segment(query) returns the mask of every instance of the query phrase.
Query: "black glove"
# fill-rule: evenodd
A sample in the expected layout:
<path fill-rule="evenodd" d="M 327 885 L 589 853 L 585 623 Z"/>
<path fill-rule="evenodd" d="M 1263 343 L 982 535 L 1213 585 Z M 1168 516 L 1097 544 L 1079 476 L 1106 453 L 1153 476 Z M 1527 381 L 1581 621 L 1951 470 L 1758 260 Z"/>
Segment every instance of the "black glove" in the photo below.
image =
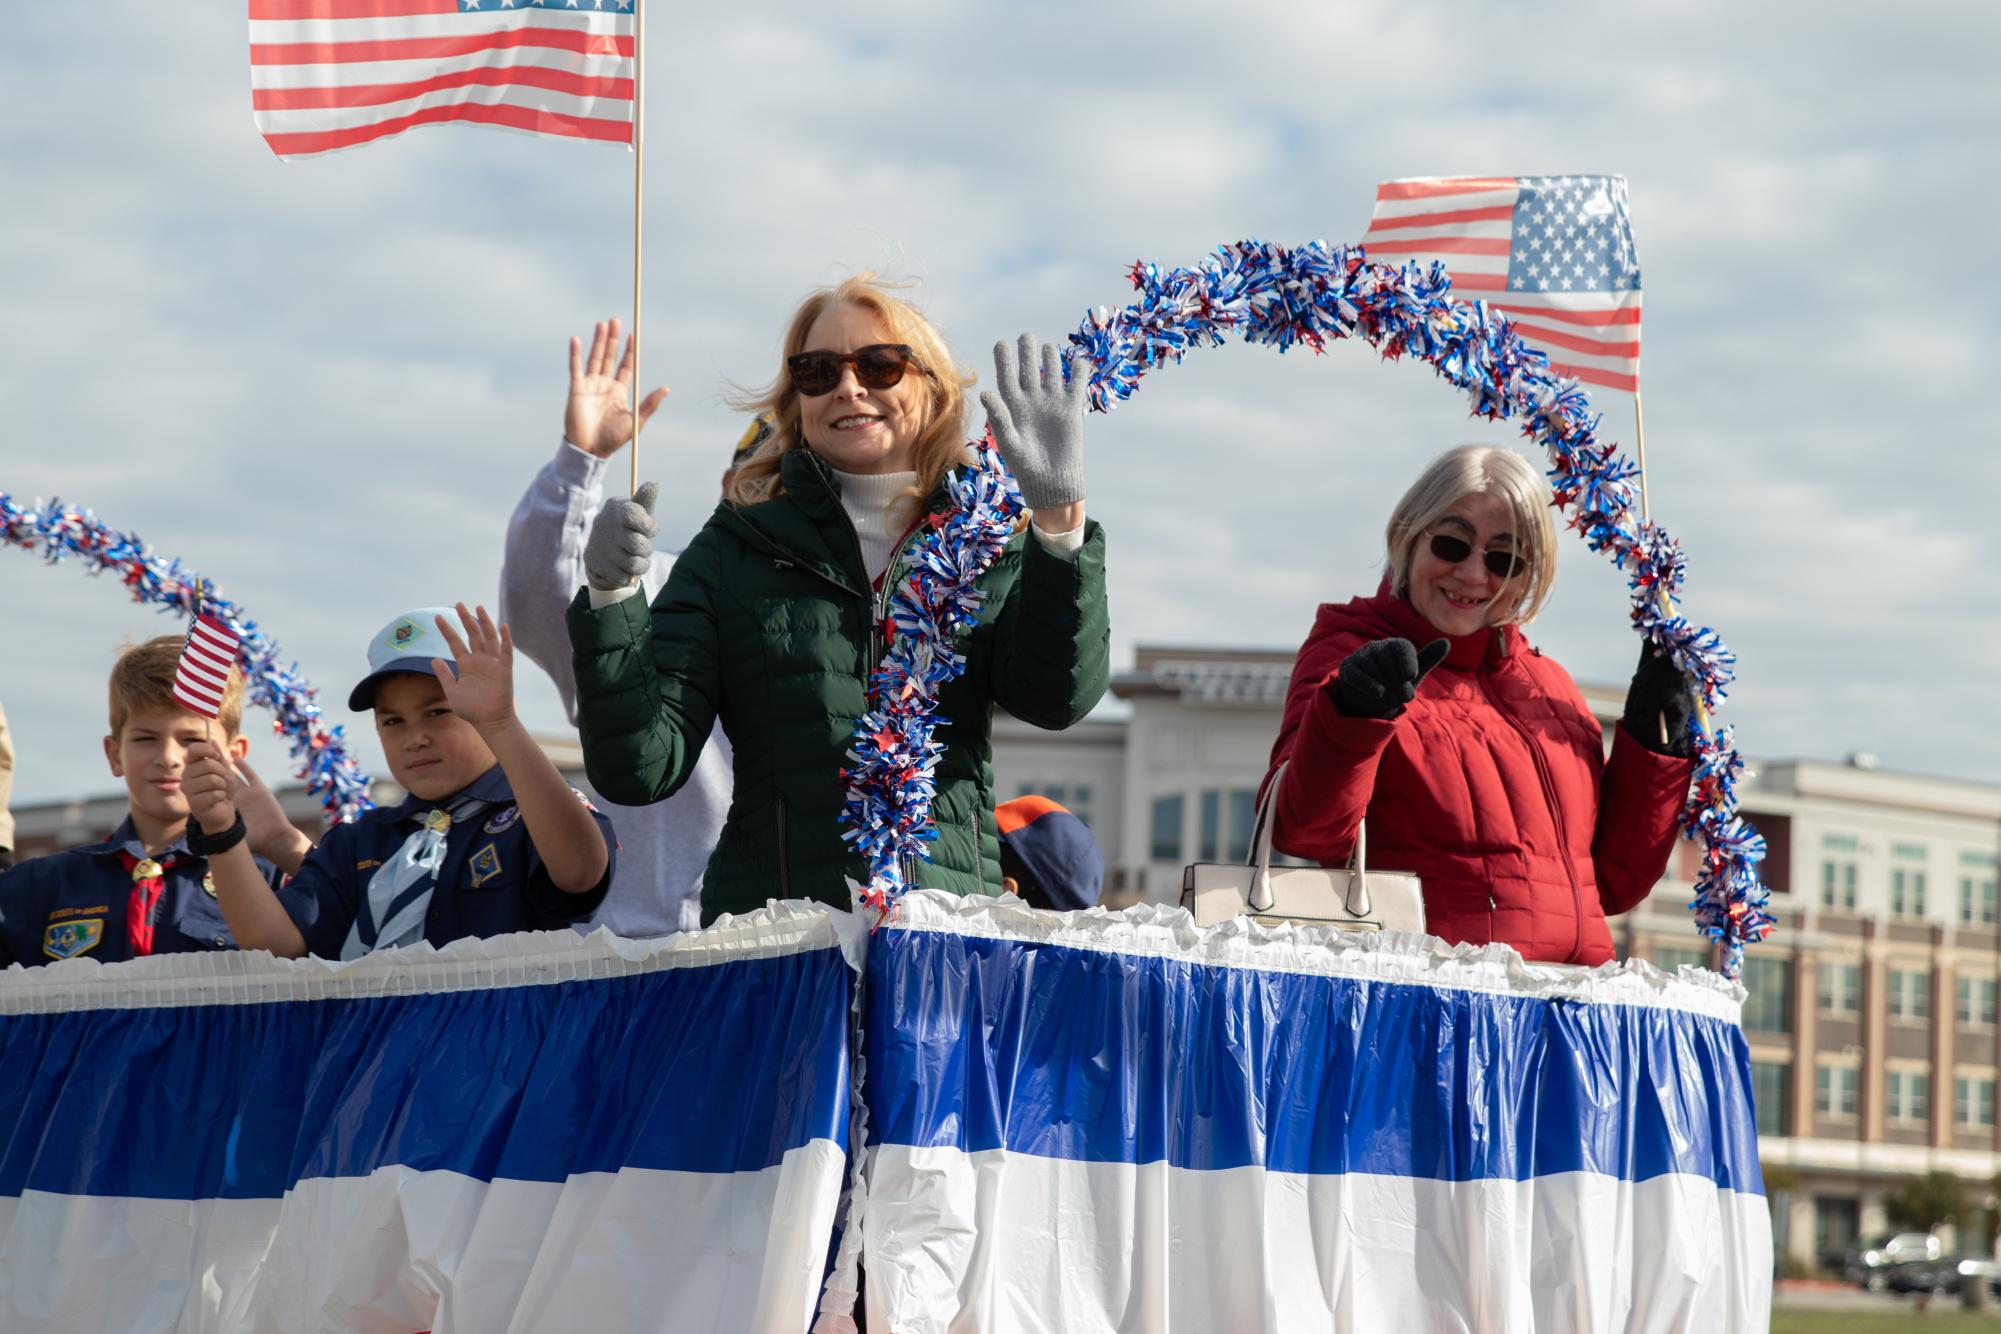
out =
<path fill-rule="evenodd" d="M 1650 643 L 1643 643 L 1639 666 L 1631 682 L 1621 722 L 1631 736 L 1647 749 L 1658 754 L 1687 759 L 1693 752 L 1688 727 L 1695 710 L 1695 697 L 1690 684 L 1673 662 Z"/>
<path fill-rule="evenodd" d="M 1397 717 L 1414 697 L 1418 683 L 1447 656 L 1451 643 L 1442 637 L 1419 651 L 1408 639 L 1392 638 L 1369 642 L 1354 650 L 1341 662 L 1334 685 L 1334 704 L 1345 717 L 1387 720 Z"/>

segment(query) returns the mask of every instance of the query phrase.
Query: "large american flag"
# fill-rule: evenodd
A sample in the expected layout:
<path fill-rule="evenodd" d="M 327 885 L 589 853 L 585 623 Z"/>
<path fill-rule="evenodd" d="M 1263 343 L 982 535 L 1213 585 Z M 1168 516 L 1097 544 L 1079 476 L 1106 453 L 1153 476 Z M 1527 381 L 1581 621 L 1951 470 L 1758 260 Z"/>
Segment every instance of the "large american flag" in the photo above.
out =
<path fill-rule="evenodd" d="M 254 120 L 270 147 L 281 157 L 309 156 L 397 135 L 414 126 L 456 121 L 494 125 L 536 133 L 627 143 L 632 142 L 634 0 L 248 0 Z"/>
<path fill-rule="evenodd" d="M 1482 300 L 1510 317 L 1526 341 L 1550 354 L 1552 368 L 1595 387 L 1638 393 L 1642 280 L 1634 246 L 1625 180 L 1619 175 L 1497 178 L 1421 178 L 1384 182 L 1378 186 L 1374 216 L 1362 243 L 1371 258 L 1393 263 L 1444 261 L 1458 293 Z"/>
<path fill-rule="evenodd" d="M 218 716 L 238 652 L 239 636 L 228 624 L 206 613 L 197 615 L 190 625 L 178 664 L 172 693 L 175 700 L 190 711 L 211 719 Z"/>

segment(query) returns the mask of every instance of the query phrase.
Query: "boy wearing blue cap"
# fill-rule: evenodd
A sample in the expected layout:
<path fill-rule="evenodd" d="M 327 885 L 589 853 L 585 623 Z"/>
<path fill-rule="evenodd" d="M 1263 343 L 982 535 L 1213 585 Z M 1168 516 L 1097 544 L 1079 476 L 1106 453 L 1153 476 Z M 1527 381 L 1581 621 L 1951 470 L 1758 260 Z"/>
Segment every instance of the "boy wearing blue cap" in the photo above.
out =
<path fill-rule="evenodd" d="M 457 604 L 463 640 L 440 607 L 415 611 L 391 621 L 369 644 L 369 672 L 349 696 L 351 709 L 371 709 L 391 773 L 409 793 L 407 800 L 332 829 L 301 865 L 284 902 L 271 892 L 240 845 L 211 858 L 218 899 L 240 945 L 294 958 L 304 954 L 343 959 L 423 940 L 439 946 L 457 938 L 566 927 L 590 914 L 602 902 L 613 870 L 615 842 L 610 823 L 566 783 L 514 713 L 511 636 L 480 607 L 476 614 Z M 210 749 L 190 764 L 185 788 L 195 817 L 212 842 L 240 825 L 219 756 Z"/>
<path fill-rule="evenodd" d="M 1003 887 L 1034 907 L 1059 911 L 1082 910 L 1099 904 L 1104 870 L 1102 854 L 1087 824 L 1067 809 L 1046 796 L 1026 795 L 1000 804 L 996 810 Z"/>

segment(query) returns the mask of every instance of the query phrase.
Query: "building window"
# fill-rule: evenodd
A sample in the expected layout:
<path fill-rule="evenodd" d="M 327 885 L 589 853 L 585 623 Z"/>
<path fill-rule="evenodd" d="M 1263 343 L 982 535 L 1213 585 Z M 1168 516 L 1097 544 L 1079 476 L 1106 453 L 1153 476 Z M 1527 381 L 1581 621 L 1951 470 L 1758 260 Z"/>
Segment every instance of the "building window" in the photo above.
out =
<path fill-rule="evenodd" d="M 1860 1010 L 1860 966 L 1853 963 L 1823 962 L 1818 969 L 1817 998 L 1819 1011 L 1828 1014 L 1854 1014 Z"/>
<path fill-rule="evenodd" d="M 1955 1079 L 1955 1121 L 1958 1126 L 1971 1129 L 1991 1129 L 1995 1123 L 1995 1078 L 1989 1077 L 1959 1077 Z"/>
<path fill-rule="evenodd" d="M 1891 1123 L 1924 1124 L 1929 1118 L 1929 1074 L 1920 1071 L 1892 1070 L 1887 1073 L 1887 1117 Z"/>
<path fill-rule="evenodd" d="M 1853 1197 L 1838 1197 L 1816 1196 L 1814 1200 L 1815 1232 L 1815 1250 L 1817 1254 L 1840 1251 L 1856 1244 L 1860 1240 L 1859 1219 L 1859 1200 Z"/>
<path fill-rule="evenodd" d="M 1760 1135 L 1779 1136 L 1790 1134 L 1791 1122 L 1789 1101 L 1791 1089 L 1790 1067 L 1782 1063 L 1753 1060 L 1752 1064 L 1753 1086 L 1758 1131 Z"/>
<path fill-rule="evenodd" d="M 1256 813 L 1256 790 L 1251 788 L 1205 790 L 1198 794 L 1198 862 L 1243 862 L 1248 858 Z"/>
<path fill-rule="evenodd" d="M 1858 1070 L 1854 1067 L 1822 1064 L 1816 1068 L 1816 1114 L 1832 1118 L 1851 1118 L 1856 1114 L 1857 1102 Z"/>
<path fill-rule="evenodd" d="M 1741 978 L 1747 994 L 1742 1013 L 1743 1028 L 1747 1031 L 1780 1034 L 1791 1032 L 1790 978 L 1791 972 L 1787 959 L 1754 956 L 1746 959 Z"/>
<path fill-rule="evenodd" d="M 1926 873 L 1921 869 L 1898 867 L 1891 872 L 1891 913 L 1892 917 L 1923 918 L 1926 907 Z"/>
<path fill-rule="evenodd" d="M 1016 797 L 1043 796 L 1077 816 L 1087 827 L 1091 824 L 1089 812 L 1092 798 L 1092 788 L 1090 784 L 1036 783 L 1020 783 Z"/>
<path fill-rule="evenodd" d="M 1854 912 L 1857 902 L 1857 861 L 1858 841 L 1854 836 L 1828 835 L 1822 839 L 1823 857 L 1821 868 L 1820 906 Z"/>
<path fill-rule="evenodd" d="M 1684 966 L 1708 969 L 1711 957 L 1709 950 L 1681 947 L 1655 947 L 1652 961 L 1656 967 L 1666 972 L 1673 973 Z"/>
<path fill-rule="evenodd" d="M 1154 798 L 1151 808 L 1149 855 L 1153 860 L 1178 862 L 1182 860 L 1184 805 L 1184 796 L 1180 793 Z"/>
<path fill-rule="evenodd" d="M 1891 969 L 1889 976 L 1889 1018 L 1909 1022 L 1928 1022 L 1930 1018 L 1930 975 L 1928 971 L 1909 969 Z"/>
<path fill-rule="evenodd" d="M 1248 859 L 1256 813 L 1256 790 L 1248 788 L 1235 788 L 1227 793 L 1229 828 L 1228 858 L 1234 862 Z"/>
<path fill-rule="evenodd" d="M 1199 794 L 1198 850 L 1196 860 L 1200 862 L 1218 862 L 1221 849 L 1221 793 L 1215 790 L 1206 790 Z"/>
<path fill-rule="evenodd" d="M 1961 923 L 1994 924 L 1997 920 L 1997 887 L 1995 878 L 1975 875 L 1962 875 L 1959 880 L 1958 918 Z"/>
<path fill-rule="evenodd" d="M 1956 980 L 1956 1017 L 1959 1024 L 1972 1027 L 1993 1028 L 1996 1021 L 1997 997 L 1997 983 L 1995 978 L 1961 977 Z"/>

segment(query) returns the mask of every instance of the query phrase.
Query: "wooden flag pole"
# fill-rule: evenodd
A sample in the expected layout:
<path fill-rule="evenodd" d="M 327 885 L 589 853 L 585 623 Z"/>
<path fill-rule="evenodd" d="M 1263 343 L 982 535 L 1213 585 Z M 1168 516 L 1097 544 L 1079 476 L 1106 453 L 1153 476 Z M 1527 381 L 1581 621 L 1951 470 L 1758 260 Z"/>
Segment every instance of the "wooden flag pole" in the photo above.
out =
<path fill-rule="evenodd" d="M 1643 411 L 1640 391 L 1635 387 L 1636 451 L 1640 474 L 1640 506 L 1643 524 L 1650 522 L 1650 504 L 1645 444 Z M 1714 734 L 1708 711 L 1698 690 L 1694 695 L 1695 710 L 1704 734 Z M 1671 617 L 1677 614 L 1674 602 L 1664 584 L 1656 584 L 1655 591 L 1664 614 Z M 1664 717 L 1660 723 L 1662 743 L 1668 742 Z"/>
<path fill-rule="evenodd" d="M 637 439 L 639 431 L 640 376 L 639 372 L 644 180 L 643 126 L 644 56 L 644 13 L 646 0 L 634 0 L 635 29 L 634 34 L 633 146 L 634 164 L 633 282 L 630 344 L 632 355 L 632 376 L 629 391 L 632 433 L 629 445 L 630 481 L 629 494 L 636 494 L 639 484 Z"/>

